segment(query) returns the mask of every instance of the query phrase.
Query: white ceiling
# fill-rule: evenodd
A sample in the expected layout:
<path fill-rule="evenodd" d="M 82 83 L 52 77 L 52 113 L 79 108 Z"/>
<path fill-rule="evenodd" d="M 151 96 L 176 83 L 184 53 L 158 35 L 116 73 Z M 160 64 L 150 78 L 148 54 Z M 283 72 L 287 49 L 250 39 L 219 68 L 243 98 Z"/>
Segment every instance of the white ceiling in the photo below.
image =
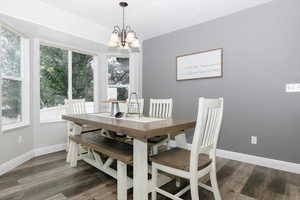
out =
<path fill-rule="evenodd" d="M 252 7 L 271 1 L 272 0 L 126 0 L 129 4 L 125 11 L 126 15 L 126 21 L 138 34 L 143 39 L 148 39 L 163 34 L 194 25 L 220 17 L 224 16 Z M 112 29 L 115 24 L 121 24 L 122 15 L 118 0 L 40 0 L 42 1 L 90 20 L 102 26 Z"/>

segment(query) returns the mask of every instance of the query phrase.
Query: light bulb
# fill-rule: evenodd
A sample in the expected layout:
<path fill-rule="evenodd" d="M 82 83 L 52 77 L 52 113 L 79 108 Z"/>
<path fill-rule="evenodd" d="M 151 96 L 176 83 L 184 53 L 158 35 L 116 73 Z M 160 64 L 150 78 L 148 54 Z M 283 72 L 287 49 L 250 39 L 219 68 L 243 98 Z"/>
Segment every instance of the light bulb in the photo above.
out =
<path fill-rule="evenodd" d="M 140 47 L 140 43 L 138 39 L 136 39 L 131 43 L 131 47 L 136 48 Z"/>
<path fill-rule="evenodd" d="M 129 32 L 126 37 L 126 42 L 130 43 L 134 41 L 135 39 L 135 34 L 133 32 Z"/>
<path fill-rule="evenodd" d="M 111 41 L 116 42 L 120 41 L 119 40 L 119 38 L 118 33 L 114 32 L 111 34 Z"/>

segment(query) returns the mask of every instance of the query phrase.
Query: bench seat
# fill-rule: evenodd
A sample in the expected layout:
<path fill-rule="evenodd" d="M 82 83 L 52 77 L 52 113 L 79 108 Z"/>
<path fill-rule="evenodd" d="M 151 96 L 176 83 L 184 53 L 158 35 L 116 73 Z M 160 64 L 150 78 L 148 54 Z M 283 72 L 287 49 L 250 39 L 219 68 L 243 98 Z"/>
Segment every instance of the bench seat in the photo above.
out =
<path fill-rule="evenodd" d="M 76 143 L 94 150 L 96 152 L 101 153 L 110 157 L 117 160 L 121 161 L 126 164 L 132 164 L 133 160 L 133 149 L 132 145 L 131 145 L 114 140 L 107 138 L 96 133 L 87 133 L 83 134 L 74 136 L 70 136 L 69 138 Z"/>

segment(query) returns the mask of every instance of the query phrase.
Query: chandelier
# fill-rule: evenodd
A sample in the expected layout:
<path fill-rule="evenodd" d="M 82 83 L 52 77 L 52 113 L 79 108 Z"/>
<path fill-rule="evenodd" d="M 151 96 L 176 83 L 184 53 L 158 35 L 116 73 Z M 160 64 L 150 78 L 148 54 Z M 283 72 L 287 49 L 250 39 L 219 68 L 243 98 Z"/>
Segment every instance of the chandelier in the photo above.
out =
<path fill-rule="evenodd" d="M 127 25 L 125 27 L 125 9 L 128 5 L 128 3 L 126 2 L 120 2 L 119 4 L 120 6 L 123 10 L 123 22 L 122 27 L 121 29 L 118 25 L 114 26 L 113 32 L 112 32 L 110 40 L 108 43 L 108 46 L 112 48 L 116 48 L 119 47 L 125 49 L 133 48 L 137 48 L 140 47 L 140 44 L 135 32 L 131 29 L 131 27 Z"/>

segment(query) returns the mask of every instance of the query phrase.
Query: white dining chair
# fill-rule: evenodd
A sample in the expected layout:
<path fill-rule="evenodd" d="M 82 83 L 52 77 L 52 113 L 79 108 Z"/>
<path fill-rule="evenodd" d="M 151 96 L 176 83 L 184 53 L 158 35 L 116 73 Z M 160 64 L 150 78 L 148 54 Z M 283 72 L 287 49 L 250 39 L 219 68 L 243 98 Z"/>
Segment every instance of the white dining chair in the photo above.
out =
<path fill-rule="evenodd" d="M 85 114 L 87 113 L 86 108 L 86 103 L 85 99 L 73 99 L 71 100 L 65 99 L 65 114 L 69 115 L 78 114 Z M 69 148 L 69 136 L 71 135 L 73 126 L 72 126 L 71 122 L 67 122 L 67 152 Z M 87 126 L 83 126 L 83 128 L 82 133 L 100 131 L 101 129 L 93 127 Z"/>
<path fill-rule="evenodd" d="M 149 113 L 149 117 L 160 118 L 172 118 L 173 102 L 172 98 L 169 99 L 150 99 L 150 106 Z M 154 155 L 157 154 L 159 146 L 164 145 L 166 144 L 168 149 L 169 149 L 170 143 L 169 145 L 170 139 L 170 135 L 166 135 L 168 136 L 160 136 L 149 139 L 149 143 L 151 143 L 152 144 L 151 149 L 152 149 L 152 153 L 150 154 Z"/>
<path fill-rule="evenodd" d="M 221 200 L 220 192 L 219 192 L 216 175 L 216 149 L 223 116 L 223 98 L 213 99 L 200 98 L 199 100 L 198 115 L 191 150 L 183 149 L 177 147 L 151 157 L 152 165 L 152 182 L 153 186 L 152 195 L 152 200 L 157 200 L 157 193 L 159 193 L 174 200 L 183 200 L 179 197 L 191 189 L 191 194 L 192 200 L 199 200 L 198 186 L 202 187 L 212 192 L 216 200 Z M 176 194 L 175 195 L 165 191 L 157 187 L 157 180 L 158 170 L 159 170 L 190 180 L 190 184 Z M 212 186 L 209 186 L 203 183 L 199 182 L 199 178 L 209 174 Z"/>

